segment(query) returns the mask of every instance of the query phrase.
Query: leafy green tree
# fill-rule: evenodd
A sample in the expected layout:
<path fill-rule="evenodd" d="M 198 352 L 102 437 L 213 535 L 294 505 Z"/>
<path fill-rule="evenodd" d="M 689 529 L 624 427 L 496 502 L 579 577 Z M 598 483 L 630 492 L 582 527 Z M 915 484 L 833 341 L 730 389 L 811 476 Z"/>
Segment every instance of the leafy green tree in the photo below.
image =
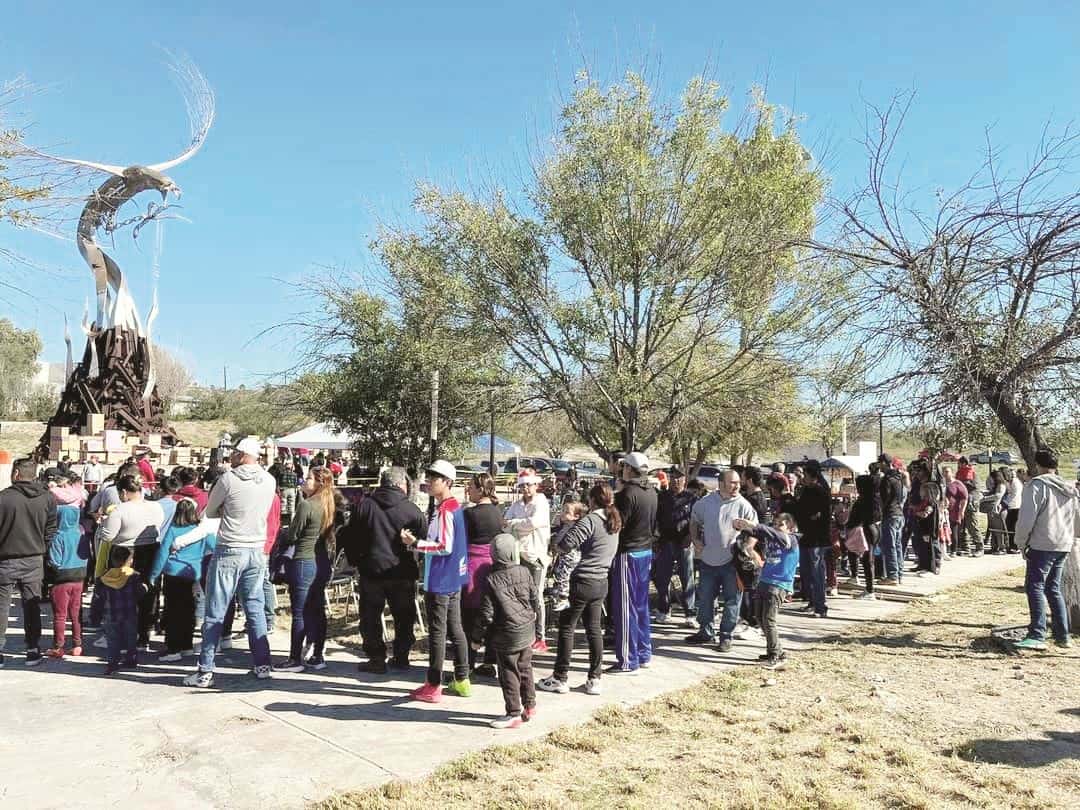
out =
<path fill-rule="evenodd" d="M 0 414 L 5 418 L 11 418 L 25 409 L 26 398 L 30 392 L 31 382 L 38 368 L 38 357 L 43 348 L 41 340 L 36 331 L 19 329 L 9 319 L 0 319 Z"/>
<path fill-rule="evenodd" d="M 616 449 L 649 449 L 690 406 L 719 401 L 758 364 L 799 354 L 805 329 L 824 313 L 837 290 L 828 267 L 808 266 L 794 244 L 808 239 L 825 182 L 800 142 L 792 119 L 777 123 L 778 111 L 757 94 L 746 124 L 725 131 L 722 124 L 728 104 L 716 83 L 700 78 L 690 81 L 676 109 L 656 101 L 645 81 L 633 72 L 608 89 L 582 73 L 562 114 L 552 153 L 539 161 L 519 211 L 500 190 L 480 198 L 423 185 L 416 203 L 423 220 L 420 230 L 387 230 L 375 245 L 384 262 L 398 277 L 407 268 L 420 288 L 435 289 L 454 303 L 452 318 L 482 334 L 505 360 L 507 371 L 540 405 L 563 411 L 574 431 L 606 459 Z M 711 363 L 698 362 L 708 351 Z"/>

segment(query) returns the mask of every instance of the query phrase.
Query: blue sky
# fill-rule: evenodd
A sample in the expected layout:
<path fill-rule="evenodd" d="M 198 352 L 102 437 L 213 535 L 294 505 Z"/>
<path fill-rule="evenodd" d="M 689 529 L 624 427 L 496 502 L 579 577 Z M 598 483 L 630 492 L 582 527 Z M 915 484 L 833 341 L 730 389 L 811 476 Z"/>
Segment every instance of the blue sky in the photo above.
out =
<path fill-rule="evenodd" d="M 217 94 L 218 118 L 202 153 L 170 174 L 184 190 L 182 213 L 192 221 L 166 224 L 156 337 L 192 363 L 200 381 L 219 384 L 227 364 L 230 384 L 258 382 L 291 366 L 291 345 L 301 334 L 251 341 L 260 330 L 312 305 L 298 294 L 298 282 L 326 267 L 372 270 L 367 246 L 380 222 L 408 219 L 416 180 L 461 184 L 492 175 L 517 193 L 521 168 L 537 141 L 546 138 L 575 71 L 587 64 L 595 75 L 610 81 L 629 68 L 650 65 L 661 96 L 673 98 L 691 76 L 708 67 L 739 107 L 752 84 L 767 84 L 769 99 L 803 115 L 804 140 L 823 161 L 836 191 L 853 188 L 866 174 L 861 146 L 865 101 L 884 104 L 898 91 L 917 91 L 898 150 L 908 187 L 955 185 L 977 167 L 987 126 L 1010 162 L 1023 163 L 1048 120 L 1059 128 L 1077 118 L 1080 58 L 1080 12 L 1059 4 L 978 3 L 912 2 L 902 4 L 670 2 L 423 3 L 303 2 L 75 3 L 40 0 L 5 8 L 0 36 L 0 81 L 22 75 L 40 89 L 20 106 L 34 141 L 69 156 L 120 164 L 160 162 L 183 150 L 188 135 L 182 98 L 170 81 L 161 47 L 186 52 L 202 69 Z M 74 245 L 0 225 L 0 242 L 54 270 L 44 273 L 0 268 L 30 293 L 0 297 L 0 314 L 41 332 L 50 361 L 63 358 L 62 312 L 77 322 L 93 282 Z M 116 250 L 144 313 L 149 304 L 151 234 L 148 228 L 137 251 L 125 235 Z"/>

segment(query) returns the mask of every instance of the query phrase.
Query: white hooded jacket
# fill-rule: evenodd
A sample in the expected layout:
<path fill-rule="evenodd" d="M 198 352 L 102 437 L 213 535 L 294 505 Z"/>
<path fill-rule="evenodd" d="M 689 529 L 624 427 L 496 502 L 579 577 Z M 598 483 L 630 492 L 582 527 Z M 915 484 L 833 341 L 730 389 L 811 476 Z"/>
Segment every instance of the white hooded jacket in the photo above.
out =
<path fill-rule="evenodd" d="M 267 520 L 277 485 L 272 476 L 256 463 L 233 468 L 220 477 L 211 490 L 204 515 L 208 518 L 220 518 L 221 522 L 218 530 L 218 547 L 257 547 L 261 549 L 266 542 Z"/>

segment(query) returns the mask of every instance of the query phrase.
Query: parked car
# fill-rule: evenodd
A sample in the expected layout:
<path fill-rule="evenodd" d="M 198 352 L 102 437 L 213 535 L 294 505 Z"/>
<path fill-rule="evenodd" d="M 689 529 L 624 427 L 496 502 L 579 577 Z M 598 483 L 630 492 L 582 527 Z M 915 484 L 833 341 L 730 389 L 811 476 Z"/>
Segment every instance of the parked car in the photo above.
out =
<path fill-rule="evenodd" d="M 718 465 L 703 464 L 698 470 L 694 477 L 705 485 L 709 489 L 719 489 L 720 478 L 725 468 Z"/>
<path fill-rule="evenodd" d="M 507 459 L 502 466 L 502 472 L 508 474 L 517 474 L 520 469 L 527 467 L 533 467 L 542 477 L 555 472 L 550 461 L 541 457 L 531 457 L 521 456 Z"/>
<path fill-rule="evenodd" d="M 999 464 L 1009 466 L 1015 465 L 1018 461 L 1009 451 L 996 451 L 990 456 L 985 451 L 967 457 L 972 464 Z"/>

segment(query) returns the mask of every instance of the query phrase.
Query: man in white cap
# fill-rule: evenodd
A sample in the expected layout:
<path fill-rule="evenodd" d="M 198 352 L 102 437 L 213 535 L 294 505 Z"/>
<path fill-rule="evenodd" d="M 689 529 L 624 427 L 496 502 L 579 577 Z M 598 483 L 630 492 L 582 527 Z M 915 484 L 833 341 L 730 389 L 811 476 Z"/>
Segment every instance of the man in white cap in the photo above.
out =
<path fill-rule="evenodd" d="M 464 514 L 452 491 L 456 478 L 456 468 L 447 460 L 436 460 L 427 468 L 428 494 L 436 502 L 436 510 L 424 538 L 417 538 L 407 527 L 401 530 L 402 543 L 425 555 L 423 582 L 429 633 L 429 665 L 425 683 L 409 694 L 415 700 L 432 703 L 441 702 L 443 695 L 442 679 L 447 639 L 451 641 L 454 651 L 454 676 L 445 689 L 452 694 L 467 698 L 471 693 L 468 664 L 468 642 L 462 623 L 460 608 L 461 589 L 467 581 L 467 541 Z"/>
<path fill-rule="evenodd" d="M 612 621 L 615 632 L 616 664 L 608 668 L 607 672 L 636 674 L 640 667 L 648 667 L 652 659 L 649 602 L 649 588 L 652 563 L 652 546 L 657 533 L 657 492 L 648 484 L 649 460 L 642 452 L 630 452 L 622 460 L 622 488 L 615 494 L 615 504 L 622 518 L 618 547 L 611 571 Z"/>
<path fill-rule="evenodd" d="M 232 468 L 221 476 L 210 491 L 205 513 L 206 518 L 220 518 L 217 545 L 209 563 L 206 586 L 206 605 L 198 670 L 184 679 L 184 685 L 204 688 L 212 686 L 215 654 L 221 637 L 224 617 L 237 591 L 243 601 L 250 647 L 254 660 L 254 674 L 261 679 L 271 678 L 270 650 L 267 635 L 263 587 L 266 563 L 263 547 L 266 541 L 267 519 L 276 490 L 274 478 L 258 464 L 262 449 L 258 440 L 249 437 L 239 441 L 231 457 Z"/>
<path fill-rule="evenodd" d="M 517 483 L 521 493 L 521 499 L 511 504 L 505 515 L 507 529 L 518 539 L 521 561 L 530 571 L 536 584 L 539 606 L 536 619 L 536 638 L 532 650 L 545 653 L 549 650 L 544 637 L 546 614 L 543 590 L 551 559 L 549 555 L 550 537 L 550 505 L 545 495 L 537 490 L 542 480 L 534 468 L 525 466 L 518 475 Z"/>

